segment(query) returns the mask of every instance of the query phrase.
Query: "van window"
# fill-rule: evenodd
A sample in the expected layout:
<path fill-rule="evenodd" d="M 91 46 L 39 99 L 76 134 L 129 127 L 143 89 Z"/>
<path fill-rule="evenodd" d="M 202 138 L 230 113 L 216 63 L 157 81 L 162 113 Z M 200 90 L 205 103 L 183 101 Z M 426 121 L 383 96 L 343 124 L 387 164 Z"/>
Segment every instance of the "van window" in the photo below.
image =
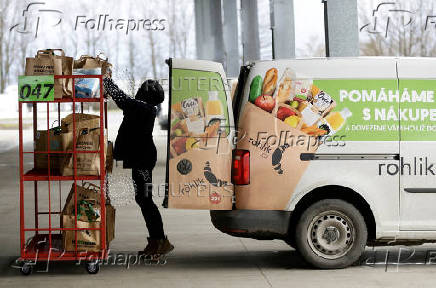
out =
<path fill-rule="evenodd" d="M 205 71 L 185 69 L 173 69 L 172 73 L 171 120 L 171 125 L 172 129 L 179 121 L 184 121 L 187 129 L 186 133 L 203 133 L 205 128 L 209 126 L 215 121 L 220 121 L 220 128 L 227 136 L 229 132 L 229 116 L 226 93 L 223 81 L 219 73 Z M 201 121 L 195 121 L 197 117 L 202 118 Z M 196 123 L 205 123 L 202 125 L 196 125 Z M 199 109 L 193 109 L 193 105 Z"/>

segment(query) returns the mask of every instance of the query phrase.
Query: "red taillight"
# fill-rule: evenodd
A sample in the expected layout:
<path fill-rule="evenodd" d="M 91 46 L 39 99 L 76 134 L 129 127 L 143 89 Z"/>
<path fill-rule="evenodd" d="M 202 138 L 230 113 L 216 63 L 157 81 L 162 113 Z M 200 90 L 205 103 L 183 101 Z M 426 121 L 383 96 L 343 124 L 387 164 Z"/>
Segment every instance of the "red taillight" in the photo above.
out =
<path fill-rule="evenodd" d="M 244 150 L 236 149 L 233 154 L 232 173 L 232 180 L 233 184 L 238 185 L 245 185 L 249 184 L 250 178 L 250 154 L 248 150 Z"/>

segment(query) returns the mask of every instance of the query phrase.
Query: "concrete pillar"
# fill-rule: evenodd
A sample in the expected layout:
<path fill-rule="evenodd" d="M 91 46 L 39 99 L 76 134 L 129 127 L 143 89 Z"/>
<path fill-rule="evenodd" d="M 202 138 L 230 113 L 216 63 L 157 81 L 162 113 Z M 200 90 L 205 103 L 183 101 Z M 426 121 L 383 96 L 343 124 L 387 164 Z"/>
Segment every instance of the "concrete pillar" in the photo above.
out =
<path fill-rule="evenodd" d="M 257 4 L 257 0 L 241 0 L 241 11 L 242 33 L 243 57 L 243 62 L 244 64 L 248 61 L 260 60 L 260 50 L 259 31 L 258 27 Z"/>
<path fill-rule="evenodd" d="M 294 14 L 293 0 L 270 0 L 270 19 L 272 31 L 273 59 L 295 58 L 295 37 Z"/>
<path fill-rule="evenodd" d="M 209 1 L 199 0 L 195 0 L 194 4 L 195 16 L 196 40 L 196 53 L 198 59 L 210 59 L 214 57 L 211 53 L 212 46 L 211 39 L 213 38 L 206 36 L 211 34 L 211 27 L 210 22 L 207 16 L 209 9 Z"/>
<path fill-rule="evenodd" d="M 194 4 L 195 8 L 196 45 L 197 59 L 213 60 L 224 63 L 224 46 L 222 25 L 221 16 L 222 18 L 221 9 L 221 2 L 213 0 L 195 0 Z"/>
<path fill-rule="evenodd" d="M 221 63 L 224 65 L 225 60 L 224 57 L 224 46 L 222 17 L 221 0 L 209 0 L 211 5 L 210 6 L 210 18 L 212 29 L 212 35 L 214 42 L 214 56 L 213 60 Z"/>
<path fill-rule="evenodd" d="M 351 57 L 359 55 L 358 15 L 357 6 L 357 0 L 323 0 L 324 6 L 326 54 L 327 56 L 336 57 Z"/>
<path fill-rule="evenodd" d="M 224 37 L 225 57 L 225 62 L 226 73 L 228 77 L 237 77 L 239 74 L 240 65 L 239 60 L 238 30 L 238 22 L 237 5 L 236 0 L 223 0 L 223 11 L 224 15 L 223 19 L 223 33 Z"/>

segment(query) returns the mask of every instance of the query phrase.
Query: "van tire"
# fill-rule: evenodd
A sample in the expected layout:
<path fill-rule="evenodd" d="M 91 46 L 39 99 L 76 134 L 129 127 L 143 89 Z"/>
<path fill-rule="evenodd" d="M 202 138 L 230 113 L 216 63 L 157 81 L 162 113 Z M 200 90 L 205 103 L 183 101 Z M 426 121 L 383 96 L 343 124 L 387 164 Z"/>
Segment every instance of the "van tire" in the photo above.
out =
<path fill-rule="evenodd" d="M 367 241 L 368 234 L 366 224 L 362 215 L 353 205 L 345 201 L 338 199 L 325 199 L 314 203 L 306 209 L 299 219 L 295 232 L 295 242 L 297 250 L 306 261 L 315 267 L 323 269 L 335 269 L 348 267 L 357 261 L 364 251 Z"/>

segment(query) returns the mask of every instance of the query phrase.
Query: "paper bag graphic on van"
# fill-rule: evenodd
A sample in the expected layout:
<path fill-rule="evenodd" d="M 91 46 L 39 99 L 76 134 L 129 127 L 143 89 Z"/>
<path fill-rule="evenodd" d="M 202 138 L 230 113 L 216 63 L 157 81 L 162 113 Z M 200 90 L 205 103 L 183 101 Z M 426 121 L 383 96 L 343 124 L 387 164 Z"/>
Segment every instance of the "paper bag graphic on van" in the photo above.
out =
<path fill-rule="evenodd" d="M 249 101 L 245 104 L 238 128 L 241 136 L 236 148 L 250 151 L 250 184 L 245 186 L 240 185 L 235 188 L 236 200 L 236 208 L 241 209 L 285 210 L 290 199 L 309 163 L 300 159 L 302 153 L 312 153 L 316 152 L 324 136 L 328 137 L 334 134 L 342 128 L 346 120 L 351 114 L 347 107 L 341 111 L 331 112 L 336 106 L 336 102 L 329 94 L 318 87 L 312 79 L 304 78 L 300 79 L 296 78 L 297 73 L 291 68 L 286 68 L 278 81 L 279 70 L 273 67 L 265 72 L 264 77 L 256 74 L 251 80 L 248 98 Z"/>
<path fill-rule="evenodd" d="M 230 157 L 223 157 L 223 153 L 231 153 L 229 144 L 227 138 L 221 138 L 219 144 L 216 149 L 192 149 L 187 152 L 169 160 L 169 171 L 171 178 L 169 183 L 168 200 L 169 208 L 194 209 L 221 210 L 232 210 L 233 189 L 230 172 L 231 168 L 231 162 Z"/>
<path fill-rule="evenodd" d="M 318 147 L 316 138 L 298 129 L 293 127 L 278 119 L 271 114 L 250 103 L 246 103 L 244 109 L 240 123 L 240 132 L 243 136 L 236 148 L 250 150 L 250 185 L 235 186 L 236 202 L 237 209 L 274 210 L 284 210 L 291 197 L 293 192 L 310 162 L 300 160 L 300 153 L 315 153 Z"/>

